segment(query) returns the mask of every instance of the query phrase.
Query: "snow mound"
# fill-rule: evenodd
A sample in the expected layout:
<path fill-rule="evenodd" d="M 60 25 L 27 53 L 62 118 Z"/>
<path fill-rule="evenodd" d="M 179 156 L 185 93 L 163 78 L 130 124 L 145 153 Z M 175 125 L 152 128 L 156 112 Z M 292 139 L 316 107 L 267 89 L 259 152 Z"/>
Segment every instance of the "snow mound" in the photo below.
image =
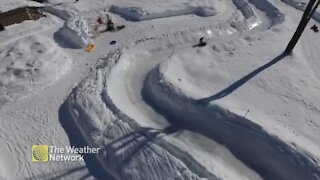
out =
<path fill-rule="evenodd" d="M 184 15 L 193 14 L 204 17 L 213 16 L 217 14 L 217 10 L 213 7 L 206 6 L 202 6 L 194 7 L 190 6 L 182 7 L 178 9 L 168 9 L 160 11 L 149 10 L 141 7 L 119 7 L 115 5 L 112 5 L 109 11 L 113 13 L 118 14 L 125 18 L 125 19 L 133 21 L 140 21 L 161 18 Z"/>
<path fill-rule="evenodd" d="M 58 36 L 64 40 L 62 41 L 68 41 L 66 42 L 71 43 L 71 46 L 77 48 L 82 48 L 88 45 L 91 41 L 90 37 L 89 36 L 89 31 L 90 31 L 89 27 L 87 23 L 83 18 L 79 16 L 80 17 L 74 17 L 65 22 L 64 26 L 62 27 L 58 33 Z"/>
<path fill-rule="evenodd" d="M 69 61 L 67 57 L 57 46 L 53 41 L 43 36 L 36 35 L 21 39 L 18 41 L 5 47 L 0 47 L 0 104 L 24 96 L 42 88 L 57 80 L 60 76 L 68 70 L 69 66 Z"/>

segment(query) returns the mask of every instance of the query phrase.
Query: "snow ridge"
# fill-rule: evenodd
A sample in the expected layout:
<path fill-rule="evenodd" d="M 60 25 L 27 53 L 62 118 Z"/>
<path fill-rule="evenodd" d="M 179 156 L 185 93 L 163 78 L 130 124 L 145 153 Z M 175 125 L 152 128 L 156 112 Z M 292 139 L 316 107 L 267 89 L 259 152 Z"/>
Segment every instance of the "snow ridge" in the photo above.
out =
<path fill-rule="evenodd" d="M 217 14 L 216 8 L 212 7 L 203 6 L 193 7 L 186 7 L 185 9 L 181 9 L 167 10 L 160 12 L 150 12 L 142 8 L 138 7 L 120 7 L 113 5 L 112 5 L 109 11 L 113 13 L 121 15 L 123 17 L 128 20 L 135 21 L 140 21 L 161 18 L 184 15 L 193 14 L 204 17 L 213 16 Z"/>

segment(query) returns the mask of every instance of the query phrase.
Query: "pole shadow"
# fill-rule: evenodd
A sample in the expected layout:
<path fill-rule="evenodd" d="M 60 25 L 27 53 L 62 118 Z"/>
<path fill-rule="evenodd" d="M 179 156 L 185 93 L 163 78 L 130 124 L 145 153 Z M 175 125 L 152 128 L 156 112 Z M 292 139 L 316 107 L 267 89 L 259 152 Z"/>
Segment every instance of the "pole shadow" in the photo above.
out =
<path fill-rule="evenodd" d="M 282 59 L 288 55 L 288 54 L 283 52 L 283 53 L 279 55 L 275 58 L 269 62 L 253 71 L 240 79 L 221 91 L 209 97 L 197 100 L 196 102 L 200 104 L 207 104 L 211 102 L 212 101 L 220 99 L 225 97 L 232 93 L 246 83 L 251 79 L 268 68 L 282 60 Z"/>

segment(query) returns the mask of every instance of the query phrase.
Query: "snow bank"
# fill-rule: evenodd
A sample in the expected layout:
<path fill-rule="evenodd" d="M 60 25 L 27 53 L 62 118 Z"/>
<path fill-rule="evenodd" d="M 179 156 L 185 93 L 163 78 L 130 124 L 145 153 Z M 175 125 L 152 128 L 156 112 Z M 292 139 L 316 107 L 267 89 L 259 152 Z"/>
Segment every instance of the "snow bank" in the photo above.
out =
<path fill-rule="evenodd" d="M 40 8 L 45 7 L 44 4 L 34 1 L 31 1 L 29 0 L 25 2 L 25 5 L 29 7 L 39 7 Z"/>
<path fill-rule="evenodd" d="M 93 147 L 101 147 L 105 151 L 97 156 L 105 171 L 116 179 L 149 180 L 181 179 L 186 180 L 215 179 L 215 177 L 209 173 L 203 168 L 186 153 L 163 141 L 158 137 L 162 135 L 161 131 L 149 128 L 142 128 L 132 119 L 125 115 L 118 109 L 113 104 L 106 91 L 106 82 L 110 69 L 119 58 L 119 52 L 104 59 L 107 63 L 97 71 L 88 76 L 82 83 L 77 86 L 67 100 L 68 110 L 70 112 L 72 119 L 79 129 L 89 145 Z"/>
<path fill-rule="evenodd" d="M 202 104 L 190 98 L 184 96 L 182 92 L 170 83 L 165 81 L 159 67 L 157 67 L 150 72 L 146 78 L 142 92 L 144 99 L 148 103 L 161 114 L 165 116 L 171 123 L 180 128 L 187 129 L 203 135 L 225 145 L 234 155 L 248 166 L 260 174 L 263 179 L 290 179 L 294 180 L 307 179 L 312 179 L 317 180 L 320 176 L 320 168 L 310 160 L 309 156 L 303 153 L 297 151 L 274 136 L 270 135 L 260 126 L 243 117 L 234 114 L 227 110 L 216 105 L 208 106 Z"/>
<path fill-rule="evenodd" d="M 248 19 L 254 16 L 255 16 L 253 11 L 252 9 L 246 1 L 242 0 L 233 0 L 233 2 L 236 6 L 242 13 L 246 19 Z"/>
<path fill-rule="evenodd" d="M 250 3 L 254 4 L 257 8 L 266 13 L 266 14 L 271 21 L 272 22 L 271 26 L 276 25 L 282 23 L 285 19 L 285 15 L 276 7 L 270 2 L 267 0 L 249 0 Z"/>
<path fill-rule="evenodd" d="M 205 17 L 212 16 L 216 15 L 217 13 L 216 9 L 213 7 L 187 7 L 180 9 L 171 9 L 173 10 L 167 9 L 166 10 L 159 12 L 153 12 L 149 10 L 139 7 L 120 7 L 114 5 L 112 5 L 109 11 L 113 13 L 118 14 L 125 18 L 125 19 L 133 21 L 139 21 L 148 20 L 152 19 L 169 17 L 176 16 L 192 14 Z"/>
<path fill-rule="evenodd" d="M 88 25 L 86 21 L 81 17 L 74 17 L 72 18 L 71 18 L 67 21 L 65 23 L 58 33 L 58 36 L 64 40 L 62 41 L 68 41 L 68 43 L 71 43 L 72 47 L 78 48 L 82 48 L 87 46 L 91 41 L 90 37 L 89 36 L 89 32 L 90 30 Z"/>
<path fill-rule="evenodd" d="M 14 43 L 0 48 L 0 104 L 25 96 L 50 84 L 58 79 L 64 73 L 69 69 L 69 60 L 65 54 L 58 48 L 56 44 L 46 37 L 37 35 L 21 39 Z"/>

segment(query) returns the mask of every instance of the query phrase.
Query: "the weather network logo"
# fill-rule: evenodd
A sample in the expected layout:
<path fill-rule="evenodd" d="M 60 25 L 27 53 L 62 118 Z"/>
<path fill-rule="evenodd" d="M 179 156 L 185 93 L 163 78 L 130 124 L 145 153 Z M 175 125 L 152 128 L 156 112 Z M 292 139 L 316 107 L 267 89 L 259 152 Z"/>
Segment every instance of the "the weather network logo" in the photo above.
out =
<path fill-rule="evenodd" d="M 87 154 L 98 154 L 101 150 L 101 148 L 95 148 L 87 146 L 82 147 L 68 146 L 62 147 L 43 145 L 33 145 L 32 148 L 32 162 L 83 162 L 84 160 L 84 155 Z"/>
<path fill-rule="evenodd" d="M 48 162 L 49 160 L 49 146 L 45 145 L 33 145 L 32 148 L 32 162 Z"/>

